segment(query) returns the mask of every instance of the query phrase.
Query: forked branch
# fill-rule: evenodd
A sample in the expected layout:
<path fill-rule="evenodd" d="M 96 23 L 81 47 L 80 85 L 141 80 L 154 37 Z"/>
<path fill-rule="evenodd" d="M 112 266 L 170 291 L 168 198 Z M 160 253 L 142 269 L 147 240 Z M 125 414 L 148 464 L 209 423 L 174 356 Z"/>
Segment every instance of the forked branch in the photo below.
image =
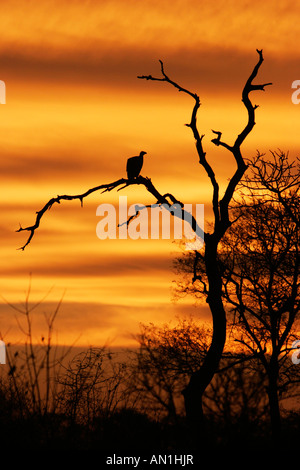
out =
<path fill-rule="evenodd" d="M 241 149 L 241 145 L 252 130 L 255 124 L 255 111 L 258 106 L 252 104 L 249 95 L 252 91 L 259 90 L 265 91 L 264 88 L 272 83 L 266 83 L 254 86 L 253 81 L 256 76 L 263 61 L 263 57 L 262 50 L 257 50 L 259 59 L 248 79 L 244 87 L 242 94 L 242 101 L 246 108 L 248 116 L 247 122 L 242 132 L 237 137 L 232 147 L 221 140 L 221 133 L 213 131 L 218 134 L 218 138 L 211 141 L 217 145 L 221 145 L 230 151 L 233 155 L 237 164 L 237 168 L 234 174 L 229 181 L 223 197 L 220 203 L 220 209 L 221 219 L 223 223 L 223 230 L 226 230 L 230 224 L 228 211 L 230 202 L 233 196 L 235 190 L 243 175 L 247 168 L 247 166 L 242 156 Z"/>
<path fill-rule="evenodd" d="M 248 121 L 242 132 L 238 135 L 233 145 L 231 145 L 221 140 L 222 135 L 221 131 L 211 131 L 218 136 L 211 141 L 217 146 L 222 146 L 232 153 L 237 163 L 237 168 L 234 174 L 229 181 L 223 197 L 219 202 L 219 185 L 216 179 L 215 174 L 211 166 L 207 160 L 202 141 L 204 136 L 199 133 L 197 126 L 197 114 L 201 103 L 198 95 L 183 87 L 169 77 L 165 71 L 163 62 L 160 59 L 161 77 L 155 77 L 151 75 L 142 75 L 137 78 L 154 81 L 165 82 L 176 88 L 179 91 L 185 93 L 194 99 L 194 104 L 190 123 L 185 125 L 191 128 L 196 142 L 196 147 L 199 158 L 199 162 L 205 170 L 211 182 L 213 190 L 213 194 L 212 203 L 214 215 L 214 232 L 220 239 L 230 224 L 228 210 L 229 204 L 236 188 L 247 167 L 242 156 L 240 147 L 255 125 L 255 110 L 258 106 L 252 104 L 249 97 L 250 91 L 260 90 L 264 91 L 265 87 L 272 83 L 256 84 L 252 84 L 255 78 L 263 61 L 263 57 L 262 50 L 257 50 L 259 59 L 252 72 L 247 80 L 242 93 L 242 100 L 247 110 L 248 116 Z"/>
<path fill-rule="evenodd" d="M 142 75 L 137 78 L 142 79 L 154 81 L 165 82 L 176 88 L 180 92 L 182 92 L 190 96 L 194 99 L 194 105 L 192 111 L 191 119 L 190 123 L 186 124 L 192 131 L 195 139 L 196 147 L 199 158 L 199 162 L 203 167 L 211 182 L 213 189 L 213 209 L 216 226 L 219 221 L 219 186 L 216 179 L 215 174 L 211 166 L 208 162 L 206 158 L 206 152 L 204 151 L 202 142 L 205 135 L 199 133 L 197 125 L 197 114 L 201 104 L 200 99 L 198 95 L 183 87 L 173 80 L 165 73 L 164 66 L 163 62 L 160 60 L 161 71 L 162 77 L 154 77 L 151 75 Z"/>

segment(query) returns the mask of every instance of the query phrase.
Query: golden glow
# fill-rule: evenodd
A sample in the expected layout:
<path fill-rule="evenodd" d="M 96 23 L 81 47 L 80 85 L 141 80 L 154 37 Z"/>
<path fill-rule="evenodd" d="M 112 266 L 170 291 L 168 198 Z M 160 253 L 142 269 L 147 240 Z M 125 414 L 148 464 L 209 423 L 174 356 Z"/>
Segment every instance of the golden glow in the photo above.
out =
<path fill-rule="evenodd" d="M 41 49 L 46 49 L 49 55 L 58 56 L 65 52 L 75 54 L 86 50 L 91 58 L 99 57 L 98 47 L 105 45 L 111 49 L 117 49 L 126 46 L 134 49 L 138 46 L 145 48 L 160 46 L 168 50 L 195 46 L 217 47 L 221 45 L 227 48 L 252 51 L 261 42 L 273 53 L 292 53 L 298 50 L 295 34 L 300 8 L 298 3 L 290 0 L 280 1 L 272 5 L 255 1 L 216 0 L 213 4 L 207 0 L 200 3 L 195 0 L 187 4 L 181 0 L 142 1 L 130 0 L 124 2 L 120 0 L 104 1 L 74 0 L 63 2 L 57 0 L 31 1 L 29 5 L 27 1 L 11 0 L 1 6 L 1 31 L 6 31 L 1 44 L 3 51 L 8 47 L 22 48 L 27 53 L 41 56 Z"/>
<path fill-rule="evenodd" d="M 260 106 L 256 112 L 256 126 L 242 148 L 246 156 L 279 148 L 296 156 L 299 149 L 300 107 L 291 103 L 291 83 L 299 78 L 298 19 L 300 8 L 297 2 L 282 1 L 270 6 L 268 2 L 223 0 L 185 3 L 181 0 L 143 1 L 67 1 L 50 0 L 16 1 L 12 0 L 1 5 L 0 79 L 6 81 L 7 105 L 0 105 L 1 126 L 0 130 L 1 234 L 1 295 L 12 303 L 23 302 L 32 272 L 32 301 L 39 300 L 53 287 L 46 309 L 51 309 L 65 292 L 58 324 L 60 342 L 72 343 L 79 336 L 82 343 L 104 344 L 108 339 L 118 346 L 132 342 L 131 333 L 137 331 L 139 322 L 165 322 L 177 315 L 194 312 L 191 298 L 172 304 L 173 259 L 181 251 L 172 241 L 100 241 L 96 236 L 96 208 L 102 202 L 117 204 L 119 195 L 128 195 L 128 204 L 154 202 L 144 188 L 129 188 L 125 191 L 91 195 L 81 208 L 78 201 L 63 202 L 46 213 L 32 242 L 23 253 L 17 250 L 26 240 L 26 233 L 15 233 L 19 223 L 25 226 L 34 223 L 35 214 L 50 198 L 59 194 L 79 194 L 91 187 L 125 177 L 126 159 L 142 150 L 146 151 L 143 176 L 149 176 L 162 193 L 170 192 L 183 202 L 204 203 L 206 218 L 211 216 L 211 185 L 199 165 L 191 130 L 183 124 L 190 122 L 193 100 L 164 84 L 138 80 L 140 74 L 160 75 L 158 59 L 164 60 L 166 70 L 173 79 L 200 95 L 201 105 L 198 115 L 198 124 L 208 158 L 214 169 L 222 192 L 235 168 L 233 157 L 211 143 L 213 129 L 222 131 L 222 138 L 231 145 L 245 124 L 247 116 L 241 100 L 242 88 L 257 59 L 256 48 L 263 48 L 265 60 L 257 81 L 274 82 L 264 93 L 255 92 L 251 98 Z M 9 342 L 18 337 L 11 312 L 3 300 L 0 311 L 0 330 Z M 207 309 L 200 310 L 199 318 L 208 319 Z"/>

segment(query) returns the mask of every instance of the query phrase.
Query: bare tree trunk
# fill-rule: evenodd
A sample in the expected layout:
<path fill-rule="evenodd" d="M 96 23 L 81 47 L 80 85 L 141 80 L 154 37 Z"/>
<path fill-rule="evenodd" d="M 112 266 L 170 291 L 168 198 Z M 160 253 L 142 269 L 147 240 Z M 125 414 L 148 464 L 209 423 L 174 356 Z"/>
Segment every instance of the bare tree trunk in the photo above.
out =
<path fill-rule="evenodd" d="M 278 394 L 278 364 L 272 364 L 272 358 L 268 375 L 269 383 L 267 393 L 268 393 L 270 416 L 271 422 L 272 444 L 276 449 L 281 443 L 281 420 L 279 403 Z"/>
<path fill-rule="evenodd" d="M 212 314 L 213 326 L 213 333 L 211 345 L 200 369 L 192 374 L 188 385 L 183 392 L 187 419 L 191 428 L 195 430 L 199 424 L 203 422 L 203 414 L 202 401 L 203 395 L 218 368 L 222 356 L 226 338 L 226 313 L 222 301 L 222 281 L 217 262 L 217 243 L 214 236 L 208 236 L 206 240 L 205 253 L 205 257 L 206 273 L 208 278 L 209 290 L 207 300 Z"/>
<path fill-rule="evenodd" d="M 201 368 L 192 374 L 188 385 L 183 392 L 185 403 L 186 416 L 189 423 L 193 428 L 203 422 L 203 414 L 202 401 L 203 395 L 207 387 L 210 383 L 215 373 L 218 369 L 219 363 L 221 359 L 226 339 L 226 315 L 222 303 L 221 305 L 218 299 L 212 301 L 210 305 L 213 313 L 213 333 L 211 345 L 203 363 Z"/>

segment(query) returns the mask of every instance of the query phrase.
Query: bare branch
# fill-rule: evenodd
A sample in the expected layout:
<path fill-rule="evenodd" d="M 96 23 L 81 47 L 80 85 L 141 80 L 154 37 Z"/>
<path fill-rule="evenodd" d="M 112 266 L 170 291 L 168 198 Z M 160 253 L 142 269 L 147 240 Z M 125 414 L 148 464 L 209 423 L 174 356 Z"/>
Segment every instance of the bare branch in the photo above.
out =
<path fill-rule="evenodd" d="M 220 141 L 222 134 L 221 132 L 212 130 L 212 132 L 216 134 L 217 136 L 217 138 L 211 140 L 211 142 L 215 144 L 217 146 L 222 146 L 226 148 L 227 149 L 232 152 L 233 151 L 233 147 L 230 146 L 224 142 Z"/>
<path fill-rule="evenodd" d="M 137 218 L 140 213 L 140 211 L 145 209 L 158 207 L 160 205 L 157 203 L 153 204 L 145 205 L 140 206 L 138 205 L 135 206 L 135 213 L 132 215 L 125 221 L 121 224 L 118 224 L 118 227 L 125 225 L 129 226 L 130 222 L 136 218 Z"/>
<path fill-rule="evenodd" d="M 233 196 L 233 194 L 247 167 L 241 153 L 241 146 L 242 144 L 253 128 L 255 124 L 255 110 L 258 106 L 252 104 L 249 97 L 250 92 L 256 90 L 264 90 L 265 86 L 271 85 L 271 83 L 267 83 L 260 85 L 253 85 L 252 81 L 254 80 L 263 61 L 263 57 L 262 50 L 256 50 L 259 55 L 259 59 L 248 79 L 244 87 L 242 94 L 242 101 L 247 109 L 248 117 L 248 121 L 244 129 L 238 136 L 233 146 L 231 147 L 227 144 L 220 141 L 221 133 L 218 133 L 218 139 L 214 139 L 216 145 L 221 145 L 231 151 L 236 161 L 237 165 L 236 171 L 229 182 L 224 195 L 220 203 L 220 210 L 222 222 L 224 223 L 224 229 L 230 225 L 228 209 L 229 208 L 229 204 Z"/>
<path fill-rule="evenodd" d="M 164 66 L 162 61 L 160 60 L 159 60 L 161 67 L 162 78 L 153 77 L 152 75 L 144 76 L 146 75 L 139 76 L 136 78 L 157 81 L 162 81 L 170 83 L 173 86 L 179 90 L 177 91 L 183 92 L 193 97 L 196 101 L 200 99 L 199 98 L 196 93 L 193 93 L 187 89 L 181 86 L 167 76 L 164 70 Z"/>
<path fill-rule="evenodd" d="M 31 232 L 25 244 L 19 249 L 24 251 L 25 247 L 30 243 L 36 231 L 39 227 L 42 218 L 45 213 L 52 208 L 53 204 L 57 203 L 58 205 L 63 200 L 74 200 L 79 199 L 82 207 L 83 203 L 83 199 L 88 196 L 94 192 L 102 190 L 102 192 L 110 191 L 115 188 L 124 183 L 130 184 L 132 183 L 127 180 L 123 178 L 112 183 L 100 185 L 90 189 L 84 193 L 76 195 L 59 195 L 50 199 L 44 206 L 41 210 L 36 212 L 36 218 L 35 223 L 31 226 L 24 227 L 20 226 L 20 227 L 16 232 L 26 231 Z"/>
<path fill-rule="evenodd" d="M 193 109 L 190 123 L 185 125 L 191 129 L 196 142 L 196 147 L 199 158 L 199 162 L 203 167 L 207 174 L 211 182 L 213 189 L 213 202 L 212 200 L 215 223 L 216 226 L 219 222 L 219 186 L 216 179 L 215 174 L 211 166 L 208 162 L 206 158 L 206 153 L 203 148 L 202 141 L 205 135 L 200 135 L 197 126 L 197 112 L 201 105 L 199 96 L 195 93 L 194 93 L 183 87 L 176 82 L 170 79 L 165 72 L 163 63 L 160 59 L 162 78 L 153 77 L 152 75 L 146 75 L 138 76 L 139 79 L 144 79 L 148 80 L 164 82 L 168 83 L 174 87 L 179 91 L 187 94 L 193 98 L 195 102 Z"/>
<path fill-rule="evenodd" d="M 248 122 L 244 129 L 241 133 L 237 138 L 235 142 L 234 147 L 239 148 L 245 139 L 254 127 L 255 123 L 255 114 L 254 112 L 257 106 L 253 106 L 250 100 L 249 95 L 251 91 L 259 90 L 264 91 L 265 87 L 270 85 L 273 83 L 267 83 L 259 85 L 255 85 L 252 83 L 258 72 L 260 67 L 264 61 L 262 51 L 257 49 L 257 53 L 259 54 L 259 59 L 247 81 L 243 90 L 242 95 L 242 101 L 247 109 L 248 115 Z"/>
<path fill-rule="evenodd" d="M 119 187 L 118 191 L 123 189 L 131 185 L 144 185 L 148 192 L 152 194 L 156 200 L 156 204 L 160 205 L 163 204 L 171 208 L 175 203 L 177 207 L 176 213 L 173 214 L 189 223 L 194 232 L 198 234 L 203 235 L 202 229 L 198 226 L 196 219 L 191 215 L 187 217 L 187 213 L 183 208 L 183 204 L 170 193 L 163 195 L 155 188 L 150 178 L 140 176 L 134 179 L 128 179 L 122 178 L 111 183 L 101 185 L 91 188 L 82 194 L 72 195 L 59 195 L 49 200 L 40 211 L 36 212 L 36 219 L 33 225 L 25 227 L 20 227 L 16 232 L 28 231 L 30 234 L 25 244 L 18 249 L 23 251 L 31 241 L 37 229 L 39 228 L 41 220 L 45 213 L 52 208 L 55 203 L 59 204 L 63 200 L 71 201 L 76 199 L 80 200 L 81 206 L 83 205 L 83 199 L 95 192 L 100 191 L 103 193 L 115 189 Z M 138 215 L 137 214 L 129 219 L 131 220 Z M 173 202 L 169 202 L 168 198 Z"/>

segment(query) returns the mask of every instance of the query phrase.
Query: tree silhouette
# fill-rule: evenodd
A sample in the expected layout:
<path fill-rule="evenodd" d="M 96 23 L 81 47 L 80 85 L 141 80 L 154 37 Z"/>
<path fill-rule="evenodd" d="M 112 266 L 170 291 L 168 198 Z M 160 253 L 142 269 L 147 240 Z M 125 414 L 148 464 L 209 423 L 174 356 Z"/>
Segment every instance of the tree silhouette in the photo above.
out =
<path fill-rule="evenodd" d="M 205 266 L 208 282 L 208 290 L 207 301 L 211 311 L 213 322 L 213 331 L 211 344 L 201 367 L 191 374 L 190 380 L 184 392 L 186 414 L 192 429 L 197 432 L 199 428 L 199 421 L 203 419 L 202 399 L 203 393 L 215 374 L 222 355 L 226 337 L 226 315 L 222 299 L 222 275 L 220 271 L 217 256 L 219 243 L 231 224 L 229 212 L 229 205 L 237 186 L 247 167 L 242 155 L 241 146 L 255 125 L 255 111 L 258 105 L 253 105 L 249 96 L 252 91 L 262 91 L 271 83 L 259 84 L 253 83 L 264 60 L 262 50 L 257 50 L 258 60 L 245 84 L 242 93 L 242 101 L 246 109 L 248 118 L 246 124 L 231 146 L 222 140 L 222 133 L 218 131 L 212 131 L 218 136 L 211 141 L 216 145 L 223 147 L 233 155 L 236 163 L 236 169 L 230 179 L 223 195 L 220 199 L 219 186 L 213 168 L 208 161 L 203 146 L 204 135 L 199 134 L 197 123 L 197 114 L 200 107 L 200 99 L 198 95 L 181 86 L 166 74 L 163 62 L 160 61 L 161 76 L 142 75 L 137 78 L 152 81 L 164 82 L 192 98 L 194 102 L 190 123 L 185 125 L 191 130 L 194 137 L 200 165 L 204 170 L 211 183 L 213 192 L 212 203 L 214 221 L 212 233 L 204 233 L 205 255 Z M 121 190 L 131 185 L 143 185 L 148 192 L 153 196 L 157 204 L 169 208 L 175 203 L 182 209 L 175 214 L 184 220 L 185 213 L 182 203 L 171 194 L 161 194 L 149 178 L 141 175 L 134 179 L 121 178 L 111 183 L 100 185 L 90 189 L 83 194 L 58 196 L 49 200 L 41 210 L 37 212 L 35 223 L 30 226 L 19 228 L 19 232 L 26 231 L 30 233 L 26 243 L 21 247 L 22 251 L 31 241 L 44 215 L 55 203 L 59 203 L 63 200 L 80 200 L 81 204 L 88 195 L 96 191 L 108 192 L 116 189 Z M 192 228 L 197 234 L 200 230 L 194 217 L 190 217 L 189 222 Z"/>
<path fill-rule="evenodd" d="M 242 198 L 238 198 L 232 209 L 232 213 L 236 220 L 222 240 L 218 256 L 219 269 L 222 273 L 222 288 L 224 301 L 231 312 L 230 323 L 235 341 L 242 345 L 248 356 L 259 361 L 265 372 L 274 445 L 279 445 L 281 438 L 281 421 L 279 399 L 284 397 L 293 385 L 299 383 L 299 370 L 288 357 L 296 332 L 296 323 L 300 313 L 299 254 L 299 204 L 300 178 L 296 168 L 295 162 L 289 163 L 287 154 L 272 152 L 273 160 L 265 161 L 259 153 L 250 166 L 251 171 L 241 184 Z M 204 255 L 199 252 L 185 260 L 178 260 L 179 271 L 193 272 L 195 284 L 188 286 L 182 286 L 184 290 L 199 294 L 199 291 L 207 295 L 208 283 Z"/>
<path fill-rule="evenodd" d="M 62 371 L 57 380 L 61 387 L 58 400 L 59 406 L 59 412 L 67 418 L 70 426 L 80 423 L 88 427 L 93 426 L 99 417 L 110 417 L 121 405 L 126 406 L 126 390 L 124 386 L 126 369 L 123 364 L 117 361 L 113 353 L 109 351 L 106 347 L 98 348 L 89 347 L 87 350 L 77 353 L 67 364 L 62 366 Z"/>
<path fill-rule="evenodd" d="M 139 334 L 135 336 L 139 346 L 138 350 L 131 351 L 132 358 L 129 364 L 129 379 L 133 396 L 137 396 L 137 403 L 141 403 L 141 408 L 162 421 L 176 424 L 180 424 L 184 409 L 182 391 L 186 386 L 192 373 L 197 370 L 204 360 L 208 350 L 211 336 L 210 328 L 198 325 L 194 317 L 186 319 L 181 319 L 173 326 L 166 324 L 160 327 L 153 324 L 141 325 Z M 266 383 L 262 367 L 258 367 L 256 362 L 250 359 L 249 354 L 233 352 L 228 349 L 223 354 L 219 369 L 204 394 L 203 405 L 204 410 L 210 424 L 217 423 L 227 429 L 233 426 L 238 426 L 240 431 L 248 434 L 253 424 L 259 425 L 266 410 L 266 396 L 265 389 Z"/>
<path fill-rule="evenodd" d="M 204 359 L 209 347 L 210 332 L 206 328 L 197 326 L 193 319 L 182 319 L 174 326 L 164 325 L 160 327 L 152 324 L 140 326 L 140 333 L 135 336 L 139 346 L 138 350 L 131 353 L 132 358 L 130 367 L 131 371 L 130 378 L 132 385 L 133 394 L 137 394 L 143 409 L 147 409 L 152 415 L 163 417 L 172 423 L 176 423 L 178 418 L 182 413 L 182 391 L 186 386 L 191 375 L 197 370 Z"/>
<path fill-rule="evenodd" d="M 250 162 L 251 170 L 251 176 L 245 175 L 245 181 L 241 181 L 241 186 L 245 189 L 250 201 L 249 197 L 257 197 L 264 198 L 264 202 L 270 201 L 282 206 L 288 214 L 292 222 L 299 227 L 300 223 L 299 208 L 300 165 L 299 157 L 296 161 L 290 161 L 288 153 L 280 151 L 270 151 L 271 155 L 271 159 L 266 159 L 264 154 L 258 152 L 255 158 Z"/>

